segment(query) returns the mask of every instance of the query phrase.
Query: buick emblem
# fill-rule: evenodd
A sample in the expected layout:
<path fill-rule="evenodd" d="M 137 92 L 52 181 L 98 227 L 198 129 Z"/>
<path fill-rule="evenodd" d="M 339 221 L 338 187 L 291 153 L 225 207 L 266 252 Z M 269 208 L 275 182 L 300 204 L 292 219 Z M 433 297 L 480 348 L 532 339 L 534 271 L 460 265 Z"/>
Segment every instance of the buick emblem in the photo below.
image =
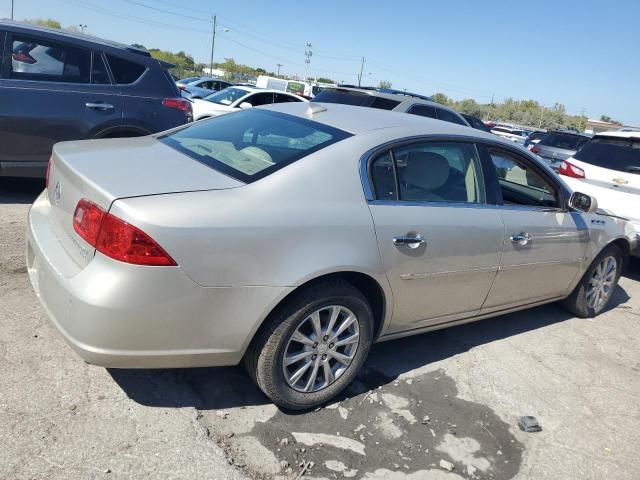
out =
<path fill-rule="evenodd" d="M 619 185 L 624 185 L 628 183 L 628 181 L 622 178 L 616 178 L 612 179 L 613 182 Z"/>
<path fill-rule="evenodd" d="M 59 205 L 61 197 L 61 185 L 59 181 L 58 181 L 55 186 L 54 191 L 54 201 L 56 205 Z"/>

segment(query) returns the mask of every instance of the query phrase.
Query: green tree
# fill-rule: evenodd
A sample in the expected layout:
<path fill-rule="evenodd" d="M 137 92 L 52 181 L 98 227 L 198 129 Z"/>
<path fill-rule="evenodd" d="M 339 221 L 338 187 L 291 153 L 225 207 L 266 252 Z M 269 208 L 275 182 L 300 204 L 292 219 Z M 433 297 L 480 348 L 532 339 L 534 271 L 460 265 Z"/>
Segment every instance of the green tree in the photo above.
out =
<path fill-rule="evenodd" d="M 449 99 L 445 94 L 441 93 L 436 93 L 431 96 L 431 97 L 433 101 L 444 105 L 448 105 L 450 103 Z"/>
<path fill-rule="evenodd" d="M 325 77 L 317 77 L 316 80 L 316 82 L 325 83 L 334 84 L 337 83 L 333 80 L 329 78 Z"/>
<path fill-rule="evenodd" d="M 62 29 L 62 25 L 59 21 L 51 19 L 45 19 L 37 18 L 35 19 L 26 19 L 25 22 L 35 25 L 40 26 L 56 29 Z"/>
<path fill-rule="evenodd" d="M 379 83 L 379 88 L 384 89 L 390 89 L 392 86 L 392 82 L 391 82 L 387 80 L 381 80 Z"/>

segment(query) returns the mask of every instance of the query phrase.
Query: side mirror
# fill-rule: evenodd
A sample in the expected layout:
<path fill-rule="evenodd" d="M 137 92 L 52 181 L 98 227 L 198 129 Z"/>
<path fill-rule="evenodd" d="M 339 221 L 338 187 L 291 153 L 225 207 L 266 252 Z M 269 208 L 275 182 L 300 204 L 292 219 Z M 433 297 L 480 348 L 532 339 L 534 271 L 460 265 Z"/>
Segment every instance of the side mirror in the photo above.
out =
<path fill-rule="evenodd" d="M 253 107 L 253 105 L 249 102 L 242 102 L 239 106 L 239 108 L 244 109 L 248 109 Z"/>
<path fill-rule="evenodd" d="M 597 211 L 598 207 L 598 203 L 596 198 L 586 194 L 579 192 L 573 192 L 569 200 L 569 205 L 572 209 L 586 213 L 593 213 Z"/>

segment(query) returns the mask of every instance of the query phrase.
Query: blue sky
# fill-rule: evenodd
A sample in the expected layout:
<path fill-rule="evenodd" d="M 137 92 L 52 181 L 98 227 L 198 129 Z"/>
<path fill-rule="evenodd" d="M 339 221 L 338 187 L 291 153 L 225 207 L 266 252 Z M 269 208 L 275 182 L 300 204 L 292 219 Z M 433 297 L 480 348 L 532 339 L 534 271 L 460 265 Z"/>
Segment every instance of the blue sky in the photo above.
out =
<path fill-rule="evenodd" d="M 219 21 L 219 33 L 216 38 L 215 61 L 232 56 L 236 61 L 275 71 L 277 62 L 283 64 L 282 73 L 303 75 L 305 42 L 313 43 L 310 75 L 327 76 L 339 81 L 356 83 L 362 56 L 366 58 L 363 83 L 376 84 L 381 80 L 391 80 L 393 87 L 428 94 L 442 92 L 456 99 L 470 97 L 487 104 L 493 94 L 498 102 L 508 97 L 537 100 L 548 106 L 562 102 L 570 113 L 598 118 L 603 113 L 628 124 L 640 125 L 640 35 L 638 28 L 640 0 L 601 1 L 541 0 L 533 2 L 454 0 L 442 1 L 428 0 L 403 2 L 331 0 L 314 1 L 246 0 L 239 2 L 205 0 L 15 0 L 15 18 L 55 18 L 65 25 L 87 24 L 89 33 L 118 41 L 190 53 L 199 61 L 209 62 L 211 40 L 209 18 L 215 12 Z M 11 0 L 0 0 L 0 18 L 9 16 Z"/>

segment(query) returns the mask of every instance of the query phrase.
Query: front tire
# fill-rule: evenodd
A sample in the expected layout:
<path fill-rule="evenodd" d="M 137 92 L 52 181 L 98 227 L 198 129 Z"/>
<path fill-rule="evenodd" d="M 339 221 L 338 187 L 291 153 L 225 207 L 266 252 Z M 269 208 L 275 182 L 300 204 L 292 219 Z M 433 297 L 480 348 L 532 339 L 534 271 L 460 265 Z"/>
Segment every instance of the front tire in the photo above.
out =
<path fill-rule="evenodd" d="M 279 407 L 294 410 L 310 409 L 325 403 L 342 391 L 356 376 L 367 358 L 373 339 L 373 313 L 369 304 L 361 292 L 346 281 L 339 280 L 327 280 L 310 285 L 295 293 L 268 318 L 249 348 L 244 358 L 248 372 L 262 391 Z"/>
<path fill-rule="evenodd" d="M 617 286 L 622 271 L 624 259 L 622 250 L 614 245 L 609 245 L 602 250 L 589 267 L 572 293 L 562 304 L 579 318 L 592 318 L 603 312 L 609 303 Z"/>

